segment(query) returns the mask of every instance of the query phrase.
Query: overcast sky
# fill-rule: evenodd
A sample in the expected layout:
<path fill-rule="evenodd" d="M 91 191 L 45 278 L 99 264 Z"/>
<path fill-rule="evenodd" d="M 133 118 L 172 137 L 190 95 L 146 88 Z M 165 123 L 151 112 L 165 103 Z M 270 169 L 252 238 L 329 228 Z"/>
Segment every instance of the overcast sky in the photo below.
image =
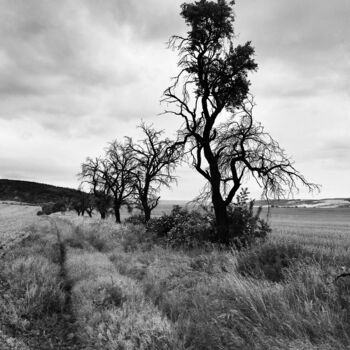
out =
<path fill-rule="evenodd" d="M 22 179 L 72 187 L 78 187 L 77 176 L 81 162 L 88 156 L 99 156 L 109 141 L 126 135 L 138 138 L 136 126 L 140 119 L 174 133 L 179 121 L 170 116 L 157 116 L 165 108 L 159 103 L 163 90 L 169 85 L 170 77 L 177 72 L 175 52 L 166 49 L 166 42 L 171 34 L 183 34 L 187 30 L 179 14 L 179 7 L 183 0 L 0 0 L 0 178 Z M 235 6 L 237 43 L 251 40 L 256 49 L 256 59 L 260 69 L 250 77 L 256 103 L 255 116 L 294 159 L 297 167 L 310 181 L 322 184 L 322 191 L 317 197 L 350 197 L 350 0 L 306 0 L 237 0 Z M 170 191 L 163 191 L 163 199 L 190 199 L 198 194 L 202 181 L 200 175 L 184 167 L 178 170 L 179 184 Z M 252 186 L 253 195 L 258 196 L 258 189 Z M 311 197 L 307 193 L 301 192 L 298 197 Z"/>

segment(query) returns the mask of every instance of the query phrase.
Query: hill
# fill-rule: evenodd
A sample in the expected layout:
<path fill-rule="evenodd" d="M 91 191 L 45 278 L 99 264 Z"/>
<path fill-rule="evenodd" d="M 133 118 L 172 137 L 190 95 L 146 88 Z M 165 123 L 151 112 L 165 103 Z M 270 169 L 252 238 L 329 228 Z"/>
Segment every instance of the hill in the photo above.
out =
<path fill-rule="evenodd" d="M 73 189 L 61 187 L 45 184 L 33 182 L 16 180 L 0 179 L 0 200 L 16 201 L 37 204 L 52 202 L 56 202 L 61 201 L 66 198 L 75 198 L 79 196 L 79 191 Z"/>
<path fill-rule="evenodd" d="M 326 198 L 324 199 L 294 199 L 290 200 L 286 199 L 278 200 L 273 200 L 269 201 L 269 205 L 274 207 L 289 208 L 350 208 L 350 198 Z M 254 203 L 260 206 L 267 206 L 267 201 L 263 200 L 259 200 Z"/>

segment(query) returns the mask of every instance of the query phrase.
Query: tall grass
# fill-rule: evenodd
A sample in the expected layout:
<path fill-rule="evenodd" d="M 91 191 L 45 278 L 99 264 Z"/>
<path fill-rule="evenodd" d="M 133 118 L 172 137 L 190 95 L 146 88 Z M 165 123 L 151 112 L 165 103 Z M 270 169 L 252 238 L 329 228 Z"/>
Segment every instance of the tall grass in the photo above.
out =
<path fill-rule="evenodd" d="M 69 278 L 74 286 L 72 292 L 73 302 L 75 315 L 79 324 L 79 336 L 88 342 L 89 346 L 100 349 L 180 349 L 175 340 L 171 324 L 159 311 L 154 305 L 147 300 L 137 282 L 130 278 L 120 275 L 106 255 L 99 252 L 89 253 L 79 253 L 72 250 L 68 255 L 67 266 Z"/>
<path fill-rule="evenodd" d="M 265 243 L 252 249 L 237 252 L 217 249 L 176 250 L 152 245 L 152 235 L 147 236 L 142 226 L 122 225 L 90 219 L 69 219 L 63 220 L 56 219 L 66 248 L 67 258 L 64 266 L 72 291 L 71 301 L 76 325 L 77 336 L 91 349 L 166 349 L 217 350 L 222 349 L 283 350 L 350 349 L 350 284 L 345 278 L 335 279 L 340 272 L 350 271 L 350 239 L 347 225 L 333 228 L 326 224 L 298 223 L 283 222 L 278 225 L 274 224 L 274 231 Z M 33 228 L 34 235 L 26 246 L 19 247 L 22 257 L 12 255 L 4 270 L 4 274 L 18 297 L 19 304 L 12 303 L 10 308 L 17 308 L 15 315 L 31 314 L 32 319 L 36 317 L 34 309 L 46 314 L 60 305 L 52 305 L 49 301 L 52 296 L 60 300 L 60 281 L 56 279 L 58 271 L 55 261 L 55 247 L 51 233 L 47 232 L 46 237 L 37 238 Z M 37 305 L 32 310 L 29 305 Z"/>
<path fill-rule="evenodd" d="M 119 272 L 140 281 L 144 292 L 176 326 L 178 339 L 182 341 L 186 349 L 346 349 L 350 346 L 349 299 L 349 289 L 345 283 L 334 283 L 341 264 L 347 264 L 346 250 L 347 237 L 335 244 L 319 246 L 316 233 L 313 241 L 303 235 L 300 239 L 274 234 L 267 243 L 252 250 L 232 254 L 216 251 L 193 254 L 159 248 L 155 248 L 148 252 L 136 251 L 130 254 L 117 248 L 110 254 L 110 258 L 114 263 Z M 309 245 L 305 244 L 305 239 L 309 239 Z"/>
<path fill-rule="evenodd" d="M 60 267 L 46 259 L 48 258 L 37 256 L 31 256 L 29 257 L 20 257 L 8 263 L 6 263 L 2 272 L 2 277 L 8 281 L 11 292 L 11 297 L 8 301 L 10 305 L 5 306 L 10 308 L 11 323 L 15 325 L 18 320 L 23 319 L 31 320 L 34 318 L 38 318 L 43 316 L 61 312 L 64 304 L 64 295 L 59 274 Z"/>
<path fill-rule="evenodd" d="M 64 307 L 65 297 L 62 280 L 60 275 L 59 254 L 57 239 L 54 234 L 45 230 L 51 226 L 41 222 L 36 226 L 29 227 L 31 235 L 23 242 L 19 243 L 9 251 L 1 261 L 0 279 L 7 287 L 4 294 L 0 298 L 0 318 L 2 323 L 20 330 L 36 327 L 35 324 L 43 321 L 49 319 L 54 323 L 57 314 L 61 313 Z"/>

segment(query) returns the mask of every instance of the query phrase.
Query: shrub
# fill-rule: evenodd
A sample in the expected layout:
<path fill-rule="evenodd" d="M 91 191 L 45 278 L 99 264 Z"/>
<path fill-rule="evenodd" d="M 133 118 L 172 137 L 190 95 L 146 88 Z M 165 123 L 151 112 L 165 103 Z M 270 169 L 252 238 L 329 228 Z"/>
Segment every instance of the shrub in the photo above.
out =
<path fill-rule="evenodd" d="M 48 203 L 43 205 L 42 207 L 41 214 L 37 213 L 37 215 L 41 215 L 46 214 L 44 215 L 49 215 L 56 212 L 62 212 L 66 211 L 66 207 L 65 203 L 61 202 L 57 202 L 55 203 Z"/>
<path fill-rule="evenodd" d="M 271 232 L 271 229 L 267 222 L 261 219 L 260 220 L 261 206 L 254 214 L 254 201 L 250 201 L 252 202 L 230 206 L 228 214 L 229 218 L 229 231 L 230 241 L 236 248 L 240 249 L 250 247 L 258 242 L 266 239 L 267 234 Z"/>
<path fill-rule="evenodd" d="M 212 241 L 214 230 L 211 217 L 206 216 L 205 214 L 198 211 L 189 211 L 179 206 L 174 206 L 170 214 L 164 214 L 160 217 L 151 219 L 146 226 L 147 231 L 154 234 L 159 243 L 163 243 L 175 247 L 185 247 L 192 248 L 206 243 Z"/>
<path fill-rule="evenodd" d="M 191 248 L 209 243 L 217 243 L 218 239 L 218 235 L 216 229 L 215 216 L 212 210 L 205 210 L 201 211 L 197 210 L 189 211 L 178 206 L 174 206 L 170 214 L 164 214 L 158 218 L 151 219 L 146 226 L 147 231 L 154 233 L 157 238 L 163 238 L 165 242 L 173 247 L 180 246 L 184 246 Z M 249 247 L 258 242 L 263 241 L 271 230 L 267 222 L 260 218 L 261 208 L 254 210 L 254 201 L 248 201 L 248 193 L 247 189 L 243 189 L 237 199 L 236 203 L 228 207 L 229 231 L 229 244 L 234 246 L 238 249 Z"/>
<path fill-rule="evenodd" d="M 156 235 L 155 236 L 159 238 L 166 237 L 168 233 L 175 225 L 175 220 L 174 216 L 170 214 L 170 215 L 163 214 L 163 215 L 157 218 L 152 218 L 147 222 L 146 227 L 147 231 L 152 233 Z"/>
<path fill-rule="evenodd" d="M 179 218 L 173 228 L 169 231 L 167 239 L 169 244 L 174 247 L 181 246 L 192 248 L 197 247 L 206 243 L 214 241 L 215 231 L 213 226 L 211 220 L 206 217 L 202 214 L 197 211 L 193 211 Z"/>
<path fill-rule="evenodd" d="M 53 213 L 58 212 L 65 212 L 67 208 L 66 209 L 66 204 L 63 202 L 58 202 L 54 203 L 54 204 L 52 208 L 52 211 Z"/>
<path fill-rule="evenodd" d="M 137 225 L 144 224 L 145 222 L 144 216 L 141 214 L 134 214 L 125 219 L 124 221 L 126 224 L 130 224 Z"/>
<path fill-rule="evenodd" d="M 251 246 L 266 239 L 267 234 L 271 232 L 271 229 L 267 222 L 260 218 L 262 208 L 260 207 L 254 212 L 254 201 L 249 201 L 248 198 L 249 193 L 247 188 L 243 188 L 237 198 L 236 203 L 235 203 L 228 207 L 229 229 L 229 241 L 238 249 L 246 248 Z"/>

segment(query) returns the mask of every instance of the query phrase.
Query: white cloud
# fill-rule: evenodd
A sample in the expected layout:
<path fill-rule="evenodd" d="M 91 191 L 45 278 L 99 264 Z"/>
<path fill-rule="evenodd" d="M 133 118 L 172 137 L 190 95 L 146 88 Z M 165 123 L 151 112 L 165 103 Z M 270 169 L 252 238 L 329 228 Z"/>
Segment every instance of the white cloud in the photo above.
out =
<path fill-rule="evenodd" d="M 142 1 L 132 0 L 61 0 L 20 0 L 16 1 L 0 0 L 0 176 L 37 180 L 58 184 L 75 185 L 80 163 L 89 155 L 99 155 L 108 141 L 128 135 L 137 137 L 135 126 L 140 118 L 154 122 L 156 127 L 165 128 L 171 133 L 180 122 L 175 118 L 156 115 L 164 109 L 159 103 L 162 92 L 176 71 L 177 54 L 166 49 L 166 42 L 170 35 L 185 32 L 186 28 L 179 14 L 182 0 L 167 1 L 155 0 Z M 252 90 L 256 96 L 256 116 L 293 157 L 310 180 L 324 183 L 329 190 L 323 194 L 341 193 L 333 183 L 334 176 L 340 179 L 350 176 L 349 170 L 341 160 L 347 161 L 348 139 L 347 130 L 350 130 L 349 101 L 350 46 L 348 39 L 350 32 L 348 22 L 350 7 L 348 0 L 339 0 L 335 3 L 320 1 L 276 1 L 242 0 L 237 2 L 235 11 L 237 15 L 236 29 L 240 41 L 251 40 L 256 48 L 256 58 L 260 68 L 252 77 Z M 178 188 L 163 193 L 172 198 L 190 198 L 199 193 L 200 176 L 182 167 Z M 347 186 L 343 180 L 338 180 L 339 188 Z M 340 139 L 342 148 L 334 142 Z"/>

